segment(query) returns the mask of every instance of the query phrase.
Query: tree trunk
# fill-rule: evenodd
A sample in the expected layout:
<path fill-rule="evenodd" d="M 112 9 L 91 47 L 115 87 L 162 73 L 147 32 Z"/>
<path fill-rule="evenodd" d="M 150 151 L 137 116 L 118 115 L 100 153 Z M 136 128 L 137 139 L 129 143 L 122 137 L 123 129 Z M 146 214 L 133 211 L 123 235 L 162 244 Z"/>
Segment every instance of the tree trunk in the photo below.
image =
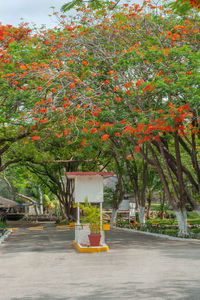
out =
<path fill-rule="evenodd" d="M 152 198 L 151 197 L 151 193 L 150 191 L 147 199 L 148 204 L 147 211 L 147 219 L 150 219 L 151 205 Z"/>
<path fill-rule="evenodd" d="M 38 189 L 40 201 L 40 214 L 42 215 L 44 213 L 43 208 L 43 194 L 41 188 L 40 184 L 39 186 L 38 184 Z"/>
<path fill-rule="evenodd" d="M 66 216 L 68 221 L 71 221 L 72 217 L 71 218 L 70 211 L 69 203 L 66 199 L 64 208 L 65 214 Z"/>
<path fill-rule="evenodd" d="M 142 226 L 143 225 L 145 224 L 145 207 L 144 207 L 140 205 L 138 207 L 138 212 L 139 220 Z"/>
<path fill-rule="evenodd" d="M 187 214 L 186 210 L 175 210 L 176 215 L 178 223 L 179 231 L 178 235 L 181 236 L 188 236 L 189 234 L 187 220 Z"/>
<path fill-rule="evenodd" d="M 176 155 L 177 171 L 178 186 L 180 202 L 181 202 L 181 206 L 185 207 L 185 201 L 184 184 L 182 170 L 181 156 L 179 144 L 178 132 L 177 131 L 174 133 L 174 137 L 175 151 Z"/>
<path fill-rule="evenodd" d="M 165 205 L 165 193 L 163 190 L 163 196 L 161 200 L 161 204 L 162 210 L 160 216 L 160 217 L 163 221 L 164 217 Z"/>
<path fill-rule="evenodd" d="M 168 183 L 166 177 L 165 172 L 164 174 L 163 168 L 161 164 L 159 159 L 158 158 L 156 153 L 152 147 L 150 145 L 149 147 L 153 156 L 154 162 L 154 164 L 157 170 L 160 177 L 161 181 L 162 182 L 165 194 L 166 195 L 169 202 L 173 207 L 178 205 L 178 203 L 177 201 L 173 201 L 176 199 L 172 198 Z"/>
<path fill-rule="evenodd" d="M 36 216 L 36 223 L 38 220 L 38 215 L 39 217 L 38 209 L 37 205 L 34 205 L 34 208 Z"/>
<path fill-rule="evenodd" d="M 199 208 L 194 210 L 200 217 L 200 206 Z"/>
<path fill-rule="evenodd" d="M 111 225 L 114 225 L 116 222 L 118 210 L 117 208 L 113 208 L 112 210 L 111 221 L 110 220 Z"/>
<path fill-rule="evenodd" d="M 60 213 L 62 219 L 65 219 L 66 217 L 66 216 L 64 212 L 63 206 L 59 198 Z"/>

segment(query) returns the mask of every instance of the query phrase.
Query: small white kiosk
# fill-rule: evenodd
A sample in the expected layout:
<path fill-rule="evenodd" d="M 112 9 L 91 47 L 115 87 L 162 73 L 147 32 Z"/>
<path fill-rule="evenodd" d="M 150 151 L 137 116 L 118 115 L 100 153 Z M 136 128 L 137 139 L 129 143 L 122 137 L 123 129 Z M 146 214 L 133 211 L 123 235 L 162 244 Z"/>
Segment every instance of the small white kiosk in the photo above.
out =
<path fill-rule="evenodd" d="M 110 177 L 115 174 L 112 172 L 66 172 L 67 177 L 75 180 L 75 186 L 74 193 L 75 203 L 84 203 L 87 197 L 89 203 L 100 204 L 101 222 L 101 229 L 100 233 L 101 235 L 100 246 L 94 247 L 89 246 L 89 240 L 88 235 L 90 232 L 89 225 L 84 225 L 80 223 L 80 209 L 81 208 L 77 207 L 77 221 L 75 225 L 75 239 L 72 245 L 80 252 L 95 252 L 108 251 L 109 247 L 105 243 L 105 235 L 103 230 L 102 217 L 103 190 L 103 178 Z"/>

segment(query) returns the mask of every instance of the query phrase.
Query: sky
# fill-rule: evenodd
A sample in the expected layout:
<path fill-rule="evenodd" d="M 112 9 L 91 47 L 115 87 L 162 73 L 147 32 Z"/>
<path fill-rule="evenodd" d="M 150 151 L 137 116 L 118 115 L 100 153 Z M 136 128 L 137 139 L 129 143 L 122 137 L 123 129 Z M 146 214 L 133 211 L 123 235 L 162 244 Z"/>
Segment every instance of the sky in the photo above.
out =
<path fill-rule="evenodd" d="M 48 16 L 54 11 L 50 8 L 53 6 L 55 7 L 55 11 L 59 12 L 63 4 L 67 3 L 72 0 L 0 0 L 0 22 L 5 25 L 9 24 L 15 26 L 19 25 L 22 21 L 35 24 L 39 27 L 43 24 L 45 24 L 47 28 L 52 28 L 57 25 L 56 18 Z M 140 3 L 143 1 L 141 0 L 134 0 L 130 2 Z M 64 14 L 73 15 L 73 11 Z M 121 4 L 128 1 L 122 0 L 120 2 Z M 20 19 L 23 18 L 23 20 Z"/>
<path fill-rule="evenodd" d="M 51 6 L 55 6 L 55 11 L 59 11 L 62 5 L 69 1 L 67 0 L 0 0 L 0 22 L 4 25 L 10 24 L 16 26 L 23 21 L 21 19 L 22 17 L 24 22 L 33 23 L 39 26 L 45 23 L 47 27 L 52 27 L 56 26 L 56 21 L 55 17 L 51 18 L 47 15 L 52 14 Z"/>

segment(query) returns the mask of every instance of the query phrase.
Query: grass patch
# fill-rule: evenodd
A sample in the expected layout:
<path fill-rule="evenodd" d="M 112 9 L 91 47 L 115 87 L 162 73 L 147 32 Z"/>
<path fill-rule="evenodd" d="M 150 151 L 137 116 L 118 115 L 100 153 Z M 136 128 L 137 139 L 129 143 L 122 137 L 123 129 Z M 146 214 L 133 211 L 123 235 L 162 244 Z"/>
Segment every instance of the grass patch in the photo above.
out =
<path fill-rule="evenodd" d="M 147 224 L 160 224 L 169 225 L 173 225 L 177 224 L 177 220 L 175 219 L 150 219 L 148 220 L 147 218 L 146 223 Z"/>
<path fill-rule="evenodd" d="M 189 221 L 190 225 L 195 225 L 196 224 L 200 225 L 200 218 L 192 219 L 188 218 L 188 223 Z"/>

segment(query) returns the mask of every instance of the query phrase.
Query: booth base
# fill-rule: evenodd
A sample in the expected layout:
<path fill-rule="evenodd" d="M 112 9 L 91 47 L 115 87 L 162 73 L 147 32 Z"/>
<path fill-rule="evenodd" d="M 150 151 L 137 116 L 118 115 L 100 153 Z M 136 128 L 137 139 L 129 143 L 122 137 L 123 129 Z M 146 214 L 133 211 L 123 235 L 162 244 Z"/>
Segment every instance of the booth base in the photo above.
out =
<path fill-rule="evenodd" d="M 79 252 L 84 253 L 93 253 L 100 252 L 109 251 L 109 247 L 105 244 L 100 246 L 94 247 L 89 246 L 85 245 L 82 245 L 78 244 L 74 241 L 73 240 L 73 245 Z"/>

